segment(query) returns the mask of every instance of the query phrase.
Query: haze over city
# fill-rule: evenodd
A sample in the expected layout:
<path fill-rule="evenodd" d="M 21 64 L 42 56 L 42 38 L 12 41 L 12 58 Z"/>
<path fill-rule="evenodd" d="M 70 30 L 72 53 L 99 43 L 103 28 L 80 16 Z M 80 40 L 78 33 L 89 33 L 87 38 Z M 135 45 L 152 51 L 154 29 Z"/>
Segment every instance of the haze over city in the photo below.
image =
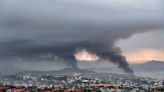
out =
<path fill-rule="evenodd" d="M 80 68 L 86 69 L 93 68 L 96 64 L 97 68 L 111 67 L 110 71 L 120 70 L 118 72 L 123 72 L 129 74 L 135 74 L 135 70 L 133 67 L 133 65 L 143 64 L 147 62 L 156 61 L 164 62 L 164 33 L 163 29 L 164 25 L 164 6 L 163 8 L 164 2 L 161 0 L 92 0 L 1 0 L 0 3 L 0 72 L 5 74 L 16 73 L 21 71 L 36 70 L 46 71 L 67 68 L 79 69 Z"/>

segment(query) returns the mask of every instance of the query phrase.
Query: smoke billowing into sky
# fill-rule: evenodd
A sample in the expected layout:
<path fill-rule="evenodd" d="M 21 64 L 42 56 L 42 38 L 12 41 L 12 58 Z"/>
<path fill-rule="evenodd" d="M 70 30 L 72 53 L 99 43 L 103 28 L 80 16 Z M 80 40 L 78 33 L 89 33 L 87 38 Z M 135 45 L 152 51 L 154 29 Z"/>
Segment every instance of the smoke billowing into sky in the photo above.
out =
<path fill-rule="evenodd" d="M 0 54 L 1 61 L 8 65 L 13 64 L 10 62 L 16 61 L 19 57 L 27 62 L 31 61 L 33 62 L 37 62 L 41 60 L 59 62 L 63 62 L 69 67 L 78 69 L 77 62 L 77 50 L 86 50 L 89 56 L 88 55 L 89 60 L 97 60 L 108 61 L 113 63 L 123 70 L 128 73 L 133 73 L 133 71 L 129 66 L 126 59 L 122 54 L 121 48 L 115 46 L 116 42 L 121 39 L 126 39 L 135 34 L 140 33 L 152 31 L 156 31 L 156 29 L 162 29 L 164 26 L 164 21 L 162 4 L 162 0 L 107 0 L 45 0 L 1 0 L 0 3 Z"/>

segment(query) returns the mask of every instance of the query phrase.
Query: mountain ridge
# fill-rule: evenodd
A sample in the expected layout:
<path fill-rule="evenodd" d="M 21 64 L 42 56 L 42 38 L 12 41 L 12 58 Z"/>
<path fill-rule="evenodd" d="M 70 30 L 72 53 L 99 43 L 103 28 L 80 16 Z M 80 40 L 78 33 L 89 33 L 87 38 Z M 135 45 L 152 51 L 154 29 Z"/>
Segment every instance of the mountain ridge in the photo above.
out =
<path fill-rule="evenodd" d="M 141 64 L 132 65 L 131 67 L 136 71 L 145 71 L 149 72 L 154 71 L 160 71 L 164 70 L 164 62 L 163 61 L 155 60 L 151 60 L 153 61 L 149 61 L 145 63 Z"/>

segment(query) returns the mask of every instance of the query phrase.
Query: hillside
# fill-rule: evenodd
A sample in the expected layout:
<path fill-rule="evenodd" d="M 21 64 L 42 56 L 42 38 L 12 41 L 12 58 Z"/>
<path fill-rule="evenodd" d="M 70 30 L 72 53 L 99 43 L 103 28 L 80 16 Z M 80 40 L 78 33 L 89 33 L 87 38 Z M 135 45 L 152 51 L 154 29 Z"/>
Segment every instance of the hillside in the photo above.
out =
<path fill-rule="evenodd" d="M 132 65 L 132 68 L 136 71 L 144 71 L 148 72 L 153 71 L 163 71 L 164 69 L 164 62 L 160 61 L 152 60 L 153 61 L 149 61 L 146 63 L 134 65 Z"/>

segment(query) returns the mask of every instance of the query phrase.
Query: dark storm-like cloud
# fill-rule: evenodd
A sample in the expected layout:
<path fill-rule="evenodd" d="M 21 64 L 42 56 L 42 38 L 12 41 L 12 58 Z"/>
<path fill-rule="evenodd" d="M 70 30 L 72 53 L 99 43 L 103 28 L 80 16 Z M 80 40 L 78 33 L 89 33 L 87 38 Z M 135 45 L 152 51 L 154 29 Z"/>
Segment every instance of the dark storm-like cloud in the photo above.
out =
<path fill-rule="evenodd" d="M 161 7 L 160 9 L 154 2 L 161 2 L 155 0 L 148 1 L 147 2 L 139 0 L 140 3 L 137 2 L 135 6 L 131 5 L 134 2 L 129 1 L 125 7 L 124 2 L 111 0 L 112 1 L 88 0 L 46 0 L 48 1 L 40 0 L 14 0 L 8 1 L 2 0 L 2 5 L 0 11 L 2 15 L 0 15 L 0 55 L 2 59 L 20 57 L 26 59 L 38 61 L 40 60 L 41 55 L 45 55 L 51 53 L 52 57 L 48 57 L 53 60 L 53 56 L 57 56 L 61 57 L 65 59 L 65 63 L 71 67 L 78 68 L 74 55 L 75 51 L 79 48 L 84 48 L 96 54 L 101 58 L 110 61 L 115 64 L 117 64 L 120 68 L 129 73 L 133 73 L 128 64 L 125 57 L 121 55 L 121 50 L 117 47 L 115 47 L 115 42 L 120 39 L 125 39 L 129 37 L 134 34 L 139 33 L 150 31 L 154 31 L 164 27 L 164 20 Z M 145 3 L 145 5 L 139 5 L 141 3 Z"/>

